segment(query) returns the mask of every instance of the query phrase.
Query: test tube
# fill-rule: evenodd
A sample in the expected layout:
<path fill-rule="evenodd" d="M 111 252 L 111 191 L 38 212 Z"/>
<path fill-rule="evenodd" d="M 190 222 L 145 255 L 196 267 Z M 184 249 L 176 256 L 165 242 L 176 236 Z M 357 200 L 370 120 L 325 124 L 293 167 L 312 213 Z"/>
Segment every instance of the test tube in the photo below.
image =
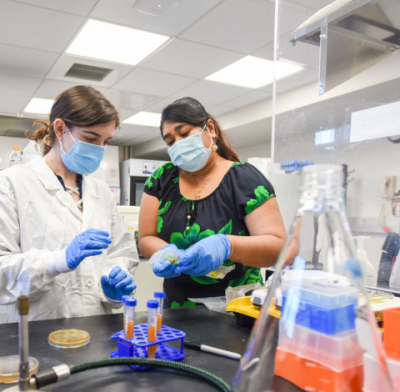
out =
<path fill-rule="evenodd" d="M 156 300 L 150 300 L 147 302 L 148 312 L 148 342 L 155 342 L 156 340 L 157 322 L 157 310 L 159 306 L 159 302 Z M 158 345 L 148 346 L 148 357 L 150 358 L 154 358 L 158 347 Z"/>
<path fill-rule="evenodd" d="M 134 335 L 135 312 L 135 308 L 137 304 L 137 300 L 134 297 L 130 296 L 126 296 L 125 299 L 125 323 L 124 328 L 125 338 L 128 339 L 133 339 Z"/>
<path fill-rule="evenodd" d="M 126 313 L 125 300 L 125 298 L 129 297 L 128 295 L 124 295 L 123 297 L 122 295 L 122 300 L 121 300 L 123 304 L 124 309 L 123 310 L 124 317 L 123 320 L 123 329 L 121 330 L 125 331 L 125 320 L 126 316 L 125 318 Z"/>
<path fill-rule="evenodd" d="M 157 332 L 159 333 L 161 332 L 162 320 L 163 310 L 163 306 L 164 302 L 165 294 L 164 292 L 155 292 L 154 294 L 154 298 L 159 301 L 159 307 L 157 313 Z"/>

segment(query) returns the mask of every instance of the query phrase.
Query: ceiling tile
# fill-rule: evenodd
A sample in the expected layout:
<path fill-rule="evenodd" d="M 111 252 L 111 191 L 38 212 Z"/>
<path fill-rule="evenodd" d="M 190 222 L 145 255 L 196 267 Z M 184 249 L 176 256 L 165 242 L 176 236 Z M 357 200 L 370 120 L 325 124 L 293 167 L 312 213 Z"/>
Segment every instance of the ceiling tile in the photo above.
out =
<path fill-rule="evenodd" d="M 86 83 L 79 83 L 81 84 L 74 83 L 70 83 L 53 80 L 45 79 L 39 88 L 35 93 L 35 97 L 39 98 L 48 99 L 55 99 L 59 94 L 68 89 L 75 86 L 84 84 L 85 85 L 90 85 Z M 92 86 L 97 90 L 104 93 L 105 89 L 104 88 L 100 88 L 97 86 Z"/>
<path fill-rule="evenodd" d="M 243 57 L 243 55 L 238 53 L 229 51 L 179 39 L 175 39 L 165 47 L 140 65 L 141 68 L 151 69 L 186 76 L 198 78 L 203 78 L 232 63 Z"/>
<path fill-rule="evenodd" d="M 0 114 L 11 114 L 15 115 L 19 113 L 21 113 L 28 103 L 30 99 L 30 97 L 11 96 L 10 95 L 0 94 Z"/>
<path fill-rule="evenodd" d="M 196 79 L 155 71 L 137 68 L 115 85 L 114 88 L 127 91 L 164 97 L 168 96 L 195 82 Z"/>
<path fill-rule="evenodd" d="M 176 99 L 184 97 L 192 97 L 198 100 L 203 104 L 206 102 L 212 105 L 219 105 L 228 100 L 234 98 L 247 92 L 252 91 L 247 88 L 214 82 L 206 80 L 202 80 L 178 92 L 173 94 L 172 97 Z"/>
<path fill-rule="evenodd" d="M 41 82 L 41 79 L 35 78 L 29 78 L 27 77 L 0 73 L 0 94 L 7 94 L 13 96 L 24 96 L 22 97 L 32 96 L 35 91 Z"/>
<path fill-rule="evenodd" d="M 36 7 L 11 1 L 3 1 L 0 2 L 0 43 L 3 43 L 35 49 L 61 53 L 84 21 L 84 17 L 67 14 L 43 8 Z"/>
<path fill-rule="evenodd" d="M 208 113 L 214 116 L 218 116 L 231 111 L 234 110 L 232 107 L 227 107 L 223 106 L 218 105 L 214 106 L 208 107 L 207 106 L 205 107 Z"/>
<path fill-rule="evenodd" d="M 303 6 L 307 9 L 317 11 L 333 2 L 333 0 L 289 0 L 290 3 L 296 4 L 302 6 Z"/>
<path fill-rule="evenodd" d="M 156 96 L 134 93 L 125 91 L 116 90 L 112 89 L 113 90 L 108 90 L 105 94 L 106 96 L 117 108 L 137 111 L 161 98 Z"/>
<path fill-rule="evenodd" d="M 152 16 L 141 13 L 134 9 L 135 0 L 100 0 L 90 15 L 91 17 L 126 25 L 139 29 L 172 36 L 176 36 L 187 27 L 192 25 L 195 21 L 221 1 L 219 0 L 188 0 L 180 1 L 180 5 L 167 14 L 160 16 Z"/>
<path fill-rule="evenodd" d="M 309 84 L 315 82 L 316 92 L 317 94 L 318 76 L 318 71 L 314 69 L 307 69 L 303 71 L 282 79 L 277 82 L 277 93 L 280 94 L 288 91 L 293 90 L 304 85 Z"/>
<path fill-rule="evenodd" d="M 274 5 L 265 2 L 253 0 L 230 0 L 221 3 L 214 9 L 180 36 L 181 38 L 247 54 L 250 53 L 273 40 L 274 20 Z"/>
<path fill-rule="evenodd" d="M 271 97 L 272 95 L 272 91 L 255 90 L 243 95 L 225 102 L 224 101 L 224 105 L 234 108 L 239 108 Z"/>
<path fill-rule="evenodd" d="M 77 15 L 86 16 L 88 15 L 98 0 L 67 0 L 69 1 L 61 0 L 18 0 L 18 2 L 24 3 L 51 9 L 53 10 L 60 11 Z"/>
<path fill-rule="evenodd" d="M 0 44 L 0 72 L 5 73 L 27 76 L 32 77 L 43 78 L 47 73 L 58 57 L 58 54 L 54 53 L 35 50 L 24 48 L 8 45 Z"/>
<path fill-rule="evenodd" d="M 157 113 L 161 113 L 165 107 L 166 107 L 176 99 L 172 98 L 168 97 L 169 98 L 164 98 L 148 106 L 147 106 L 142 110 L 149 112 Z"/>

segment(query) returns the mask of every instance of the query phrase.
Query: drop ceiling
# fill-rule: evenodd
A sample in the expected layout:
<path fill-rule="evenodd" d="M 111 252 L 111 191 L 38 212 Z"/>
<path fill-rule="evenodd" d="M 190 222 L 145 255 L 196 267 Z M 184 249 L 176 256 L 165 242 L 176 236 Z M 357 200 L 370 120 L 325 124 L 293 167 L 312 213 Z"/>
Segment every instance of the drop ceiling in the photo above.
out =
<path fill-rule="evenodd" d="M 140 111 L 159 112 L 175 99 L 185 96 L 191 96 L 200 100 L 209 112 L 216 116 L 231 112 L 249 104 L 269 98 L 271 94 L 271 86 L 253 89 L 207 81 L 205 77 L 247 55 L 273 59 L 274 0 L 180 0 L 180 4 L 167 15 L 153 16 L 140 13 L 134 8 L 136 0 L 0 0 L 0 116 L 15 117 L 28 116 L 22 112 L 32 97 L 51 99 L 66 89 L 75 85 L 84 84 L 92 85 L 106 95 L 121 112 L 122 121 Z M 89 18 L 169 36 L 170 40 L 159 49 L 135 66 L 131 66 L 67 55 L 66 50 Z M 280 29 L 284 38 L 317 10 L 331 2 L 331 0 L 281 0 L 285 23 Z M 113 144 L 133 146 L 159 137 L 158 128 L 123 124 Z M 86 81 L 78 78 L 66 77 L 65 73 L 76 63 L 94 67 L 111 68 L 111 72 L 101 81 Z M 316 78 L 316 68 L 312 67 L 286 79 L 281 88 L 286 90 L 308 83 Z M 316 56 L 315 48 L 300 44 L 289 60 L 310 65 L 310 56 Z"/>

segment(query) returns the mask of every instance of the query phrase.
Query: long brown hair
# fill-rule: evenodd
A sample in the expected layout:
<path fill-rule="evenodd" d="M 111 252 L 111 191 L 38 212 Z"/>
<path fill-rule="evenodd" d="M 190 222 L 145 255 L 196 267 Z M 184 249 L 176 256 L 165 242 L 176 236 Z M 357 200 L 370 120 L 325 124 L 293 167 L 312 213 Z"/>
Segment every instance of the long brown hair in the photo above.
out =
<path fill-rule="evenodd" d="M 90 127 L 98 125 L 104 125 L 114 121 L 117 129 L 120 123 L 118 113 L 114 106 L 97 90 L 89 86 L 74 86 L 57 96 L 51 110 L 48 121 L 40 120 L 35 122 L 34 125 L 41 125 L 41 127 L 32 133 L 25 132 L 25 136 L 31 140 L 39 141 L 43 140 L 43 155 L 45 155 L 50 151 L 56 140 L 56 136 L 53 125 L 57 118 L 62 119 L 71 130 L 74 127 Z"/>
<path fill-rule="evenodd" d="M 225 133 L 213 116 L 206 111 L 202 104 L 195 99 L 190 97 L 187 97 L 176 100 L 165 108 L 162 113 L 160 128 L 162 134 L 162 129 L 165 122 L 178 123 L 184 123 L 199 127 L 203 127 L 210 118 L 213 121 L 216 134 L 215 142 L 218 147 L 217 152 L 221 157 L 231 161 L 238 162 L 240 161 L 238 154 L 233 149 Z"/>

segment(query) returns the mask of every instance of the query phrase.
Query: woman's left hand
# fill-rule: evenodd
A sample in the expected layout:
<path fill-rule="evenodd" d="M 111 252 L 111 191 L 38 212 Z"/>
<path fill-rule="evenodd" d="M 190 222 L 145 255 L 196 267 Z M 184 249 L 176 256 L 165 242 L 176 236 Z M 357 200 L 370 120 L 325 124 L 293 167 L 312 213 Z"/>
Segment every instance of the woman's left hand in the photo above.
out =
<path fill-rule="evenodd" d="M 122 296 L 126 295 L 130 295 L 136 287 L 136 283 L 133 281 L 132 277 L 123 270 L 118 266 L 114 266 L 108 277 L 106 275 L 102 276 L 101 281 L 101 285 L 105 296 L 113 300 L 118 301 L 122 301 Z"/>
<path fill-rule="evenodd" d="M 176 273 L 183 273 L 194 276 L 203 276 L 219 268 L 231 255 L 231 244 L 228 238 L 224 235 L 220 234 L 216 234 L 202 240 L 193 245 L 185 251 L 183 253 L 179 260 L 175 270 Z"/>

